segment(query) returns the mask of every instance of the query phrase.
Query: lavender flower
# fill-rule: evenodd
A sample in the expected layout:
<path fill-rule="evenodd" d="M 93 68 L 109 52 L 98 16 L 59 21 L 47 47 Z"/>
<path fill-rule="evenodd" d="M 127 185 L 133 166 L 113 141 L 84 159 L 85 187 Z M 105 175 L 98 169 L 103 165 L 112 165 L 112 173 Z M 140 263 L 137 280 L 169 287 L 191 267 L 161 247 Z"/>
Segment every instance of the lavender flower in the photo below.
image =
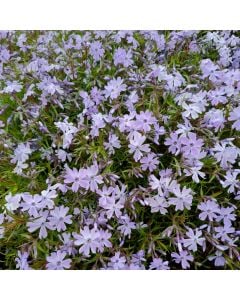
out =
<path fill-rule="evenodd" d="M 198 209 L 202 211 L 199 216 L 200 219 L 203 220 L 209 219 L 209 221 L 213 221 L 216 217 L 217 219 L 217 215 L 219 212 L 219 208 L 218 204 L 214 201 L 210 200 L 207 201 L 202 203 L 198 205 Z"/>
<path fill-rule="evenodd" d="M 107 85 L 105 87 L 105 96 L 108 97 L 112 100 L 116 99 L 120 94 L 121 92 L 126 90 L 126 86 L 127 85 L 123 84 L 123 80 L 119 77 L 117 79 L 113 79 L 109 81 Z"/>
<path fill-rule="evenodd" d="M 89 256 L 90 252 L 95 253 L 97 252 L 97 248 L 99 247 L 99 237 L 100 237 L 99 233 L 95 228 L 91 229 L 88 228 L 90 227 L 85 226 L 80 232 L 80 234 L 74 233 L 73 232 L 73 236 L 75 239 L 74 244 L 77 246 L 81 246 L 79 249 L 79 253 L 82 254 L 86 255 L 84 256 Z M 100 248 L 101 250 L 101 245 Z"/>
<path fill-rule="evenodd" d="M 77 170 L 76 168 L 73 168 L 73 170 L 67 167 L 66 170 L 66 172 L 64 176 L 64 183 L 72 183 L 72 184 L 71 188 L 73 192 L 77 192 L 80 187 L 87 189 L 89 188 L 89 181 L 87 177 L 87 171 L 84 169 Z"/>
<path fill-rule="evenodd" d="M 233 129 L 240 130 L 240 106 L 235 108 L 234 107 L 233 112 L 232 110 L 228 119 L 231 121 L 235 121 L 234 122 L 232 126 Z"/>
<path fill-rule="evenodd" d="M 164 261 L 160 258 L 154 258 L 150 265 L 150 269 L 152 270 L 156 269 L 154 270 L 168 270 L 170 269 L 168 265 L 169 262 L 168 261 Z"/>
<path fill-rule="evenodd" d="M 52 216 L 48 217 L 49 222 L 49 226 L 50 226 L 54 229 L 56 228 L 58 232 L 67 230 L 66 229 L 66 227 L 65 223 L 68 224 L 72 224 L 72 219 L 71 221 L 72 216 L 67 214 L 69 210 L 69 208 L 67 207 L 62 206 L 58 207 L 55 207 L 54 210 L 51 211 L 51 215 Z"/>
<path fill-rule="evenodd" d="M 48 262 L 46 266 L 48 270 L 60 270 L 69 269 L 71 266 L 71 259 L 65 259 L 66 255 L 66 253 L 59 250 L 58 251 L 51 253 L 51 255 L 46 257 L 47 262 Z"/>
<path fill-rule="evenodd" d="M 150 149 L 148 144 L 143 144 L 146 139 L 146 137 L 141 135 L 139 132 L 135 131 L 132 138 L 130 139 L 129 150 L 130 148 L 129 153 L 133 153 L 135 155 L 133 156 L 135 161 L 139 161 L 143 154 L 142 152 L 150 152 Z"/>
<path fill-rule="evenodd" d="M 184 210 L 184 208 L 189 209 L 191 208 L 193 198 L 191 189 L 188 189 L 185 187 L 184 186 L 181 192 L 179 185 L 173 191 L 175 197 L 170 197 L 169 199 L 169 203 L 175 205 L 175 209 L 178 210 Z"/>
<path fill-rule="evenodd" d="M 203 247 L 205 240 L 206 239 L 202 237 L 202 232 L 200 230 L 196 229 L 195 232 L 190 228 L 189 229 L 186 233 L 187 237 L 188 237 L 187 239 L 183 239 L 183 245 L 189 249 L 187 250 L 191 250 L 195 252 L 197 251 L 197 245 L 199 245 Z"/>
<path fill-rule="evenodd" d="M 181 263 L 181 265 L 183 269 L 187 269 L 191 267 L 190 266 L 189 262 L 193 262 L 194 259 L 192 255 L 187 252 L 188 251 L 182 250 L 184 251 L 180 251 L 179 254 L 174 252 L 171 256 L 172 256 L 174 261 L 179 264 Z"/>
<path fill-rule="evenodd" d="M 47 231 L 47 229 L 51 229 L 51 225 L 50 224 L 47 220 L 47 219 L 49 212 L 47 211 L 42 211 L 37 218 L 32 220 L 28 222 L 27 223 L 28 231 L 31 233 L 39 229 L 39 238 L 42 239 L 46 238 L 48 234 Z"/>

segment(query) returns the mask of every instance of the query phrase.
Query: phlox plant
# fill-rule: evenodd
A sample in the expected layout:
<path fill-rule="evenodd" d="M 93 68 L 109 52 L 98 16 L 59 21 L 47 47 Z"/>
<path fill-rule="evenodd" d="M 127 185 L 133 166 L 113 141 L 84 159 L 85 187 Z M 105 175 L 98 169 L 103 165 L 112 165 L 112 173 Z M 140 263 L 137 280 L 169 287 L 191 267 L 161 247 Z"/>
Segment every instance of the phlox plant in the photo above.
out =
<path fill-rule="evenodd" d="M 0 269 L 38 270 L 111 270 L 240 269 L 239 227 L 240 205 L 240 32 L 234 31 L 139 31 L 0 31 Z"/>

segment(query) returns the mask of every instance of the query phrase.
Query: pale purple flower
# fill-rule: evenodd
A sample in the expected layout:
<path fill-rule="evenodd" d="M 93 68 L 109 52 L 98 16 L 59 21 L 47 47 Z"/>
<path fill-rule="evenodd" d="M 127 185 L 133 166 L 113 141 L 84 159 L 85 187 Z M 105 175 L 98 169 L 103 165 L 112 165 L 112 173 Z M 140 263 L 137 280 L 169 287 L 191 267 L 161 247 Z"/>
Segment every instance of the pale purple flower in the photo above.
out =
<path fill-rule="evenodd" d="M 20 206 L 21 197 L 22 195 L 20 194 L 12 195 L 11 191 L 5 198 L 6 202 L 6 207 L 9 211 L 13 212 L 11 211 L 17 210 Z"/>
<path fill-rule="evenodd" d="M 140 134 L 140 133 L 136 131 L 133 133 L 133 137 L 130 139 L 129 150 L 130 148 L 129 153 L 134 153 L 134 157 L 133 155 L 135 161 L 139 161 L 143 155 L 142 151 L 143 152 L 150 152 L 150 149 L 148 144 L 142 144 L 145 142 L 146 138 L 146 137 Z"/>
<path fill-rule="evenodd" d="M 56 80 L 57 79 L 53 79 L 47 78 L 45 77 L 38 85 L 37 83 L 38 88 L 43 91 L 51 95 L 55 95 L 53 94 L 57 93 L 61 95 L 65 93 L 64 92 L 62 88 L 60 86 Z"/>
<path fill-rule="evenodd" d="M 197 251 L 197 247 L 198 245 L 203 247 L 204 246 L 205 238 L 202 237 L 202 231 L 201 231 L 197 229 L 196 228 L 195 233 L 190 227 L 186 233 L 187 238 L 185 239 L 183 239 L 183 245 L 189 249 L 187 250 L 191 250 L 195 252 Z"/>
<path fill-rule="evenodd" d="M 175 252 L 171 254 L 172 257 L 175 262 L 179 264 L 181 263 L 181 265 L 183 269 L 187 269 L 191 267 L 190 266 L 189 262 L 193 262 L 194 259 L 192 255 L 187 251 L 183 250 L 184 251 L 180 251 L 179 254 Z"/>
<path fill-rule="evenodd" d="M 157 120 L 156 119 L 151 112 L 147 110 L 148 111 L 142 111 L 137 115 L 136 116 L 136 121 L 134 125 L 135 125 L 137 130 L 141 131 L 148 132 L 151 130 L 151 125 L 155 124 Z"/>
<path fill-rule="evenodd" d="M 3 90 L 4 93 L 8 93 L 19 92 L 22 90 L 23 86 L 22 84 L 21 84 L 17 81 L 11 81 L 13 82 L 7 81 L 6 83 L 7 85 Z"/>
<path fill-rule="evenodd" d="M 109 201 L 111 201 L 111 197 L 114 191 L 114 188 L 112 186 L 108 187 L 105 184 L 100 191 L 100 189 L 97 190 L 97 194 L 100 195 L 99 202 L 100 206 L 106 205 L 105 204 Z"/>
<path fill-rule="evenodd" d="M 168 212 L 167 209 L 169 206 L 169 202 L 168 204 L 167 200 L 162 192 L 160 190 L 160 193 L 158 195 L 145 199 L 145 201 L 151 208 L 151 212 L 159 212 L 164 215 Z"/>
<path fill-rule="evenodd" d="M 173 132 L 170 133 L 170 138 L 166 138 L 165 142 L 164 144 L 170 147 L 168 147 L 169 152 L 173 154 L 178 155 L 181 149 L 181 142 L 179 137 L 177 133 Z"/>
<path fill-rule="evenodd" d="M 51 210 L 50 217 L 48 217 L 49 223 L 49 225 L 53 228 L 51 229 L 56 229 L 58 232 L 67 230 L 66 229 L 66 224 L 72 224 L 72 219 L 71 221 L 72 215 L 67 215 L 69 208 L 62 205 L 59 207 L 55 207 L 54 210 Z"/>
<path fill-rule="evenodd" d="M 214 148 L 211 150 L 215 153 L 213 154 L 217 161 L 218 162 L 220 162 L 220 166 L 223 168 L 227 168 L 230 166 L 228 165 L 234 164 L 240 152 L 239 149 L 226 142 L 222 141 L 222 142 L 216 144 Z"/>
<path fill-rule="evenodd" d="M 25 143 L 20 143 L 16 148 L 14 151 L 14 155 L 10 156 L 12 157 L 11 162 L 14 163 L 22 162 L 22 163 L 28 160 L 29 156 L 32 152 L 32 151 L 30 147 L 29 143 L 23 144 Z"/>
<path fill-rule="evenodd" d="M 73 192 L 77 192 L 79 189 L 81 187 L 85 189 L 88 189 L 89 187 L 89 181 L 87 177 L 87 171 L 84 169 L 77 170 L 76 168 L 71 169 L 68 167 L 67 166 L 66 171 L 64 177 L 64 183 L 68 183 L 72 184 L 71 188 Z"/>
<path fill-rule="evenodd" d="M 54 123 L 58 129 L 59 128 L 63 133 L 63 137 L 62 135 L 63 140 L 62 145 L 63 149 L 65 149 L 69 148 L 72 142 L 74 137 L 78 131 L 78 128 L 73 125 L 73 123 L 69 123 L 66 118 L 64 121 L 65 122 L 56 122 Z"/>
<path fill-rule="evenodd" d="M 230 115 L 228 119 L 228 120 L 233 121 L 234 121 L 233 126 L 232 124 L 232 128 L 240 131 L 240 106 L 239 106 L 235 108 L 230 112 Z"/>
<path fill-rule="evenodd" d="M 54 207 L 54 199 L 58 196 L 55 190 L 49 188 L 49 189 L 41 191 L 42 203 L 42 207 L 46 208 L 51 209 Z"/>
<path fill-rule="evenodd" d="M 182 107 L 186 110 L 182 113 L 183 117 L 194 119 L 198 118 L 199 114 L 203 113 L 202 112 L 202 110 L 198 103 L 194 103 L 188 104 L 185 102 L 183 102 Z"/>
<path fill-rule="evenodd" d="M 72 238 L 71 233 L 67 233 L 65 232 L 60 236 L 59 237 L 61 241 L 62 241 L 63 245 L 61 245 L 60 249 L 62 252 L 66 252 L 68 255 L 72 255 L 74 256 L 76 255 L 78 251 L 75 249 L 74 242 Z"/>
<path fill-rule="evenodd" d="M 197 139 L 197 137 L 195 133 L 190 132 L 188 135 L 189 136 L 183 137 L 181 138 L 182 150 L 181 150 L 183 153 L 185 157 L 192 156 L 196 156 L 201 152 L 201 148 L 203 145 L 203 140 L 201 139 Z"/>
<path fill-rule="evenodd" d="M 28 260 L 29 254 L 28 252 L 24 252 L 18 251 L 18 255 L 15 260 L 16 264 L 16 268 L 22 270 L 31 270 L 31 268 L 29 266 Z"/>
<path fill-rule="evenodd" d="M 48 270 L 61 270 L 68 269 L 72 266 L 71 265 L 72 260 L 70 259 L 65 259 L 66 255 L 66 253 L 59 250 L 58 251 L 51 253 L 51 255 L 46 257 L 47 262 L 48 262 L 46 266 Z"/>
<path fill-rule="evenodd" d="M 198 205 L 198 209 L 202 211 L 199 215 L 200 220 L 205 221 L 203 220 L 209 219 L 207 220 L 212 221 L 217 218 L 219 211 L 219 206 L 216 201 L 210 200 L 205 201 L 207 202 L 202 202 L 202 203 Z"/>
<path fill-rule="evenodd" d="M 225 265 L 226 261 L 224 257 L 221 255 L 224 254 L 220 251 L 218 249 L 215 253 L 215 255 L 209 257 L 208 260 L 213 261 L 214 259 L 214 265 L 217 267 L 221 267 Z"/>
<path fill-rule="evenodd" d="M 184 169 L 184 174 L 185 172 L 186 176 L 192 176 L 192 180 L 197 183 L 201 182 L 200 181 L 199 177 L 204 178 L 205 178 L 205 173 L 204 173 L 200 171 L 202 167 L 203 166 L 194 166 L 192 167 L 191 167 Z"/>
<path fill-rule="evenodd" d="M 120 64 L 121 64 L 125 67 L 126 67 L 130 66 L 133 62 L 132 58 L 132 54 L 130 50 L 128 52 L 124 49 L 123 48 L 119 48 L 115 50 L 113 57 L 114 61 L 114 65 L 116 66 Z"/>
<path fill-rule="evenodd" d="M 108 140 L 108 142 L 104 142 L 104 147 L 108 150 L 109 154 L 114 154 L 115 152 L 115 148 L 117 149 L 121 148 L 120 142 L 118 136 L 114 134 L 110 134 Z"/>
<path fill-rule="evenodd" d="M 121 254 L 118 250 L 118 252 L 116 252 L 114 256 L 113 256 L 108 264 L 108 267 L 111 269 L 117 270 L 121 270 L 126 269 L 127 265 L 126 267 L 126 259 L 123 255 L 122 257 Z"/>
<path fill-rule="evenodd" d="M 150 152 L 148 155 L 143 157 L 140 161 L 142 165 L 141 166 L 142 170 L 146 171 L 147 169 L 151 172 L 155 170 L 157 167 L 159 163 L 159 161 L 156 155 L 155 154 L 155 153 Z"/>
<path fill-rule="evenodd" d="M 105 87 L 105 96 L 110 98 L 111 100 L 115 99 L 119 96 L 121 92 L 126 90 L 127 87 L 126 84 L 123 84 L 123 79 L 122 79 L 119 77 L 116 78 L 118 79 L 113 79 L 109 81 L 107 85 Z"/>
<path fill-rule="evenodd" d="M 240 189 L 240 180 L 236 178 L 239 175 L 240 171 L 240 170 L 235 170 L 231 171 L 227 171 L 225 177 L 224 175 L 225 181 L 222 180 L 220 181 L 222 185 L 224 188 L 228 187 L 228 192 L 230 193 L 234 193 L 236 189 Z"/>
<path fill-rule="evenodd" d="M 86 225 L 81 231 L 80 229 L 80 234 L 74 233 L 73 234 L 74 240 L 75 238 L 74 244 L 77 246 L 81 246 L 79 249 L 79 253 L 82 254 L 86 255 L 84 256 L 89 256 L 90 252 L 95 253 L 97 252 L 97 248 L 99 247 L 99 236 L 100 238 L 99 230 L 98 232 L 95 228 L 89 229 L 88 225 L 87 227 Z"/>
<path fill-rule="evenodd" d="M 168 270 L 170 269 L 168 265 L 169 263 L 168 261 L 164 261 L 160 258 L 153 258 L 152 262 L 150 264 L 149 269 L 154 270 Z"/>
<path fill-rule="evenodd" d="M 218 238 L 220 238 L 222 242 L 229 241 L 230 239 L 229 234 L 231 234 L 235 232 L 235 229 L 232 227 L 231 223 L 228 222 L 224 224 L 224 226 L 215 227 L 215 229 L 214 227 L 216 233 L 215 237 Z"/>
<path fill-rule="evenodd" d="M 97 41 L 90 43 L 90 49 L 89 51 L 91 55 L 94 59 L 96 62 L 100 60 L 103 56 L 105 51 L 102 47 L 102 43 L 98 41 Z"/>
<path fill-rule="evenodd" d="M 224 114 L 222 110 L 218 109 L 211 109 L 211 110 L 207 112 L 204 116 L 204 124 L 209 128 L 214 128 L 215 131 L 220 131 L 218 130 L 223 129 L 225 121 Z"/>
<path fill-rule="evenodd" d="M 71 153 L 68 153 L 62 149 L 58 149 L 57 151 L 57 155 L 60 161 L 61 160 L 63 162 L 67 161 L 66 160 L 70 161 L 72 160 L 72 156 Z"/>
<path fill-rule="evenodd" d="M 28 231 L 31 233 L 37 230 L 39 230 L 39 238 L 41 239 L 46 238 L 48 234 L 47 232 L 47 228 L 50 229 L 51 229 L 51 226 L 47 220 L 49 213 L 48 211 L 42 211 L 40 215 L 39 213 L 39 217 L 28 222 L 27 223 Z"/>
<path fill-rule="evenodd" d="M 134 229 L 136 229 L 136 223 L 132 221 L 131 220 L 128 215 L 124 215 L 120 217 L 118 221 L 119 226 L 117 228 L 124 236 L 128 236 L 130 239 L 131 233 L 131 231 Z"/>
<path fill-rule="evenodd" d="M 23 202 L 21 203 L 21 207 L 22 211 L 27 211 L 30 216 L 37 217 L 39 214 L 39 210 L 43 207 L 42 204 L 42 198 L 41 196 L 36 194 L 34 195 L 32 195 L 28 193 L 23 193 L 22 196 Z"/>
<path fill-rule="evenodd" d="M 227 208 L 221 207 L 218 213 L 219 214 L 217 218 L 216 217 L 216 221 L 223 221 L 225 225 L 226 222 L 227 223 L 231 223 L 231 222 L 236 220 L 236 215 L 237 214 L 233 213 L 235 209 L 232 207 L 225 207 Z"/>
<path fill-rule="evenodd" d="M 92 192 L 94 192 L 98 190 L 98 185 L 103 183 L 103 177 L 101 175 L 97 175 L 99 171 L 98 167 L 96 164 L 91 166 L 86 170 L 86 177 L 89 183 L 89 187 Z"/>
<path fill-rule="evenodd" d="M 108 219 L 111 219 L 114 215 L 119 218 L 122 214 L 121 210 L 124 206 L 120 200 L 118 201 L 113 197 L 109 198 L 105 204 L 103 203 L 99 205 L 101 206 L 106 210 L 106 214 Z"/>
<path fill-rule="evenodd" d="M 214 75 L 215 71 L 219 69 L 218 68 L 210 59 L 205 59 L 201 61 L 200 67 L 203 74 L 203 78 L 209 77 L 209 79 L 214 81 L 216 77 Z"/>
<path fill-rule="evenodd" d="M 175 197 L 170 197 L 169 199 L 169 203 L 175 205 L 175 209 L 178 210 L 184 210 L 184 208 L 188 209 L 188 211 L 191 207 L 193 198 L 192 194 L 192 190 L 185 187 L 184 186 L 181 192 L 180 186 L 176 186 L 176 187 L 173 191 Z"/>
<path fill-rule="evenodd" d="M 103 252 L 105 247 L 110 248 L 112 247 L 112 243 L 108 240 L 111 238 L 112 234 L 107 230 L 100 229 L 98 232 L 99 235 L 98 240 L 98 245 L 97 247 L 99 252 L 101 253 Z"/>

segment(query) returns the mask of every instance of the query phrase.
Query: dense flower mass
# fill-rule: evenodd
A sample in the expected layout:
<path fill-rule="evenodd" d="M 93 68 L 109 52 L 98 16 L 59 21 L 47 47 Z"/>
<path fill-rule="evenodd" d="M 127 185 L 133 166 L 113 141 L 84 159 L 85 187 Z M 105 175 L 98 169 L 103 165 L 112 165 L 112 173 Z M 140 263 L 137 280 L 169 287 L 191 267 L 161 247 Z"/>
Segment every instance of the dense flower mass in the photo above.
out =
<path fill-rule="evenodd" d="M 127 270 L 218 269 L 240 269 L 239 226 L 240 202 L 240 33 L 236 31 L 142 31 L 1 31 L 0 37 L 0 269 L 30 269 L 64 270 L 75 269 Z"/>

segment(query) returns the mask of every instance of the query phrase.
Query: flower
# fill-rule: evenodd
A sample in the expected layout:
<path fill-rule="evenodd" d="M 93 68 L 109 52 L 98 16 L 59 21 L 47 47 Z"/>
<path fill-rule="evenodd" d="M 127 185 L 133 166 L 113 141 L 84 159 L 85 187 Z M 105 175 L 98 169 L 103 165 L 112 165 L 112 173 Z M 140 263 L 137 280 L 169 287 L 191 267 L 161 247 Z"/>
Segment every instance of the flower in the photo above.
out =
<path fill-rule="evenodd" d="M 13 211 L 18 209 L 20 207 L 20 203 L 22 195 L 21 194 L 17 194 L 13 196 L 11 192 L 5 197 L 6 203 L 6 207 L 9 211 Z"/>
<path fill-rule="evenodd" d="M 184 208 L 189 209 L 191 208 L 193 198 L 191 189 L 189 189 L 185 187 L 184 186 L 181 192 L 179 185 L 173 191 L 175 197 L 170 197 L 169 199 L 169 203 L 175 205 L 175 209 L 178 210 L 184 210 Z"/>
<path fill-rule="evenodd" d="M 130 139 L 129 150 L 130 148 L 129 153 L 134 153 L 134 157 L 133 155 L 135 161 L 139 161 L 143 154 L 142 152 L 150 152 L 150 149 L 148 144 L 143 144 L 146 139 L 146 137 L 141 135 L 139 132 L 135 131 L 133 134 L 133 137 Z"/>
<path fill-rule="evenodd" d="M 17 81 L 11 81 L 13 82 L 7 81 L 6 83 L 7 85 L 3 90 L 4 93 L 8 93 L 19 92 L 22 90 L 23 86 L 22 84 L 21 84 Z"/>
<path fill-rule="evenodd" d="M 141 166 L 142 170 L 145 171 L 146 171 L 148 168 L 150 172 L 154 171 L 157 167 L 158 163 L 159 165 L 159 161 L 158 159 L 154 153 L 149 153 L 147 156 L 143 157 L 140 161 L 142 165 Z"/>
<path fill-rule="evenodd" d="M 152 270 L 168 270 L 170 269 L 168 265 L 169 263 L 168 261 L 164 261 L 160 258 L 153 258 L 152 262 L 150 264 L 149 268 Z"/>
<path fill-rule="evenodd" d="M 98 231 L 94 228 L 90 229 L 88 228 L 90 227 L 86 226 L 81 230 L 80 229 L 80 234 L 74 233 L 73 234 L 74 240 L 75 238 L 74 244 L 77 246 L 81 246 L 79 249 L 79 253 L 82 254 L 86 255 L 84 256 L 89 256 L 90 252 L 95 253 L 97 252 L 97 248 L 99 247 L 99 239 L 100 235 Z M 100 250 L 101 248 L 103 246 L 100 246 Z"/>
<path fill-rule="evenodd" d="M 106 212 L 107 218 L 110 219 L 114 216 L 115 214 L 118 219 L 122 214 L 121 210 L 124 206 L 122 202 L 123 201 L 117 201 L 117 199 L 113 197 L 109 197 L 107 201 L 108 202 L 100 204 L 100 206 L 104 208 Z"/>
<path fill-rule="evenodd" d="M 220 267 L 225 265 L 226 261 L 224 257 L 222 256 L 222 252 L 218 250 L 215 253 L 215 255 L 209 257 L 208 260 L 212 261 L 213 260 L 214 260 L 214 264 L 216 267 Z"/>
<path fill-rule="evenodd" d="M 98 232 L 99 234 L 98 241 L 98 245 L 97 247 L 99 252 L 101 253 L 103 252 L 105 247 L 110 248 L 112 247 L 112 243 L 108 240 L 111 238 L 112 234 L 107 230 L 100 229 Z"/>
<path fill-rule="evenodd" d="M 195 232 L 190 228 L 189 229 L 186 233 L 187 237 L 188 237 L 187 239 L 183 239 L 183 245 L 189 249 L 187 250 L 191 250 L 195 252 L 197 251 L 197 245 L 199 245 L 203 247 L 205 240 L 206 239 L 202 237 L 202 232 L 200 230 L 196 229 Z"/>
<path fill-rule="evenodd" d="M 196 134 L 194 133 L 189 132 L 187 136 L 181 138 L 181 144 L 183 145 L 181 150 L 183 153 L 185 157 L 192 156 L 196 156 L 201 152 L 201 148 L 203 144 L 203 140 L 201 139 L 197 139 Z"/>
<path fill-rule="evenodd" d="M 240 131 L 240 106 L 239 106 L 235 108 L 230 112 L 230 115 L 228 119 L 228 120 L 233 121 L 234 121 L 233 126 L 232 124 L 232 128 Z"/>
<path fill-rule="evenodd" d="M 219 210 L 218 214 L 219 214 L 217 218 L 216 217 L 216 221 L 223 221 L 225 225 L 227 223 L 231 223 L 231 222 L 236 220 L 236 214 L 232 212 L 234 212 L 234 207 L 225 207 L 227 208 L 221 207 Z"/>
<path fill-rule="evenodd" d="M 97 41 L 90 43 L 90 51 L 89 51 L 92 56 L 96 62 L 100 60 L 103 56 L 105 51 L 102 47 L 102 43 L 98 41 Z"/>
<path fill-rule="evenodd" d="M 76 168 L 73 168 L 73 170 L 68 167 L 67 166 L 66 171 L 64 177 L 64 183 L 72 183 L 72 184 L 71 188 L 73 192 L 77 192 L 78 191 L 80 187 L 87 189 L 89 188 L 89 181 L 87 177 L 87 171 L 84 169 L 77 170 Z"/>
<path fill-rule="evenodd" d="M 109 137 L 108 142 L 104 142 L 104 147 L 108 150 L 109 154 L 113 154 L 115 153 L 115 149 L 114 148 L 118 149 L 121 148 L 120 142 L 118 136 L 114 134 L 110 134 Z"/>
<path fill-rule="evenodd" d="M 49 189 L 41 191 L 42 203 L 42 207 L 45 208 L 52 209 L 54 206 L 54 201 L 53 199 L 57 198 L 58 195 L 57 194 L 55 190 L 53 189 L 47 188 Z"/>
<path fill-rule="evenodd" d="M 117 79 L 115 79 L 115 78 L 109 81 L 105 87 L 105 96 L 108 97 L 112 100 L 116 99 L 120 94 L 121 92 L 126 90 L 126 84 L 123 84 L 123 79 L 122 81 L 121 77 L 117 77 Z"/>
<path fill-rule="evenodd" d="M 119 48 L 115 50 L 113 58 L 114 60 L 114 65 L 116 66 L 120 64 L 121 64 L 125 67 L 127 67 L 131 65 L 133 63 L 131 51 L 129 49 L 128 53 L 125 49 L 121 48 Z"/>
<path fill-rule="evenodd" d="M 22 270 L 31 270 L 31 268 L 29 266 L 28 260 L 29 254 L 28 252 L 24 252 L 18 251 L 18 255 L 15 260 L 16 264 L 16 268 Z"/>
<path fill-rule="evenodd" d="M 48 270 L 60 270 L 69 269 L 71 266 L 71 259 L 65 259 L 66 255 L 66 253 L 59 250 L 55 252 L 50 253 L 52 254 L 51 255 L 46 257 L 47 262 L 48 262 L 46 266 Z"/>
<path fill-rule="evenodd" d="M 216 238 L 220 238 L 222 242 L 229 241 L 230 239 L 229 235 L 227 235 L 235 232 L 235 229 L 232 227 L 231 223 L 228 222 L 224 224 L 224 226 L 215 227 L 214 229 L 215 229 L 216 234 Z"/>
<path fill-rule="evenodd" d="M 10 156 L 12 157 L 11 162 L 14 163 L 24 163 L 27 159 L 28 161 L 29 156 L 32 152 L 31 148 L 30 147 L 29 143 L 23 144 L 25 143 L 20 143 L 16 148 L 14 151 L 14 155 Z"/>
<path fill-rule="evenodd" d="M 216 201 L 210 200 L 205 201 L 207 202 L 202 202 L 202 203 L 198 205 L 198 209 L 202 211 L 199 215 L 199 218 L 204 221 L 204 219 L 205 221 L 208 217 L 209 221 L 213 221 L 216 217 L 217 219 L 217 215 L 219 212 L 219 207 Z"/>
<path fill-rule="evenodd" d="M 231 171 L 227 171 L 225 177 L 224 175 L 225 181 L 220 181 L 222 185 L 224 188 L 229 187 L 228 190 L 229 193 L 234 193 L 236 189 L 240 189 L 240 180 L 237 179 L 237 177 L 240 173 L 240 170 L 235 170 Z"/>
<path fill-rule="evenodd" d="M 89 183 L 89 187 L 92 192 L 94 192 L 98 190 L 98 184 L 102 184 L 103 182 L 103 177 L 101 175 L 97 175 L 99 170 L 97 165 L 92 165 L 91 167 L 87 168 L 86 173 L 86 177 Z"/>
<path fill-rule="evenodd" d="M 121 270 L 126 269 L 126 259 L 123 255 L 122 257 L 119 251 L 117 252 L 116 252 L 114 256 L 111 258 L 109 264 L 108 262 L 108 267 L 111 269 L 117 270 Z"/>
<path fill-rule="evenodd" d="M 151 208 L 151 212 L 159 212 L 164 215 L 168 212 L 167 209 L 169 206 L 169 202 L 168 204 L 167 200 L 162 192 L 160 190 L 160 193 L 158 195 L 145 199 L 145 201 Z"/>
<path fill-rule="evenodd" d="M 58 232 L 67 230 L 66 229 L 66 227 L 65 223 L 68 224 L 72 224 L 72 219 L 71 221 L 72 215 L 67 215 L 69 208 L 62 205 L 63 206 L 57 207 L 55 207 L 54 210 L 51 211 L 51 215 L 48 218 L 49 222 L 49 226 L 50 226 L 54 229 L 56 228 Z"/>
<path fill-rule="evenodd" d="M 128 236 L 130 239 L 132 229 L 136 229 L 136 223 L 132 221 L 131 220 L 128 215 L 124 215 L 120 217 L 118 221 L 119 225 L 117 228 L 124 236 Z"/>
<path fill-rule="evenodd" d="M 31 216 L 36 217 L 39 215 L 39 211 L 42 207 L 42 198 L 41 196 L 36 194 L 37 195 L 31 195 L 27 193 L 23 193 L 22 196 L 23 201 L 21 205 L 22 211 L 28 211 L 28 214 Z"/>
<path fill-rule="evenodd" d="M 172 256 L 174 261 L 179 264 L 180 262 L 183 269 L 187 269 L 191 267 L 190 266 L 189 262 L 193 262 L 194 259 L 192 255 L 187 252 L 188 251 L 182 250 L 184 251 L 180 251 L 179 254 L 175 252 L 170 255 Z"/>
<path fill-rule="evenodd" d="M 179 137 L 177 133 L 173 132 L 171 133 L 170 134 L 170 138 L 166 138 L 165 142 L 164 144 L 168 146 L 168 151 L 173 154 L 178 155 L 181 149 L 181 142 Z"/>
<path fill-rule="evenodd" d="M 41 212 L 40 212 L 38 217 L 35 219 L 30 220 L 32 221 L 27 222 L 28 231 L 31 233 L 39 229 L 39 238 L 41 239 L 46 238 L 48 234 L 47 232 L 47 228 L 50 229 L 51 229 L 51 225 L 50 224 L 47 220 L 49 213 L 48 211 L 43 211 Z"/>

